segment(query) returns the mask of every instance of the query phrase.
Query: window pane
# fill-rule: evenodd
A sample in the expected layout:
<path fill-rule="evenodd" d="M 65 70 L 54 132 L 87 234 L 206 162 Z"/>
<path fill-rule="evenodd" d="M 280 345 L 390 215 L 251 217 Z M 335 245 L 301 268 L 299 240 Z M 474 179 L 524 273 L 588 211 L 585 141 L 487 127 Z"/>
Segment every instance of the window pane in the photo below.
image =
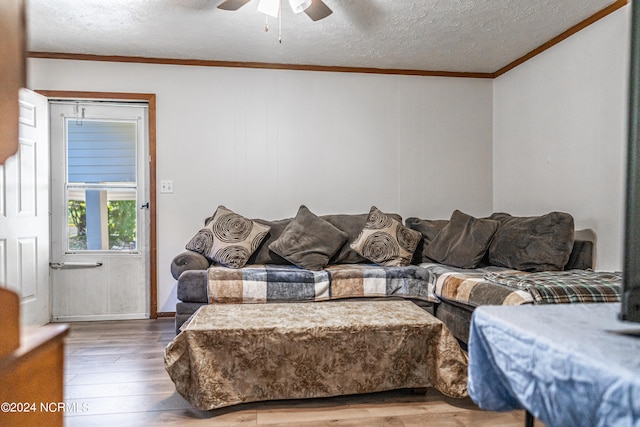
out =
<path fill-rule="evenodd" d="M 134 189 L 82 189 L 74 188 L 68 190 L 68 251 L 97 250 L 131 251 L 137 249 L 137 231 L 136 227 L 137 213 L 136 193 Z"/>
<path fill-rule="evenodd" d="M 136 183 L 136 123 L 120 121 L 98 121 L 84 120 L 81 125 L 74 120 L 67 120 L 68 138 L 68 172 L 67 183 L 74 183 Z"/>
<path fill-rule="evenodd" d="M 81 122 L 67 118 L 67 177 L 68 223 L 67 231 L 69 251 L 95 250 L 112 251 L 131 251 L 137 248 L 136 151 L 137 122 L 133 121 L 111 121 L 86 119 Z"/>

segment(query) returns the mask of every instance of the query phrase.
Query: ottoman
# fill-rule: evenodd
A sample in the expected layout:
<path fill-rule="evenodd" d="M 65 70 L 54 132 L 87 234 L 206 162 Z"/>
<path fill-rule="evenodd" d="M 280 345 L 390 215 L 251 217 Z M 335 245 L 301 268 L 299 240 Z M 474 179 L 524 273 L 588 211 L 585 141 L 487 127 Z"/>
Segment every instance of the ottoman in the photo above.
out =
<path fill-rule="evenodd" d="M 453 397 L 467 396 L 467 356 L 441 321 L 409 301 L 329 301 L 327 302 L 267 304 L 214 304 L 201 307 L 165 350 L 165 367 L 180 394 L 196 408 L 206 410 L 255 401 L 322 397 L 408 388 L 434 387 L 444 394 Z"/>

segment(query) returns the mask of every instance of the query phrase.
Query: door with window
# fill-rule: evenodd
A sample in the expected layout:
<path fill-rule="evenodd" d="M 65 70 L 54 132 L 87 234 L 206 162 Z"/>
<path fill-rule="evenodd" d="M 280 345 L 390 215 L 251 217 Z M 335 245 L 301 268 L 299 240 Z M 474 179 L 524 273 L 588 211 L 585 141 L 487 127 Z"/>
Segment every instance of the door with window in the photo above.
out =
<path fill-rule="evenodd" d="M 137 319 L 149 318 L 149 196 L 148 187 L 149 163 L 147 126 L 148 122 L 148 105 L 111 102 L 79 102 L 51 100 L 51 278 L 52 320 L 57 321 Z"/>

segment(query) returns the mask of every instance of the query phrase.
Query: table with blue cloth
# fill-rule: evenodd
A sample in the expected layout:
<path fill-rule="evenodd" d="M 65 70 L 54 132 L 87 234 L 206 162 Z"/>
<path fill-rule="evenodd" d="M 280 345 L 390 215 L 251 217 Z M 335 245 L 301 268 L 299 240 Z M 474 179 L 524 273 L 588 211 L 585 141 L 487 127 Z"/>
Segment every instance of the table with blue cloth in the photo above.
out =
<path fill-rule="evenodd" d="M 473 312 L 469 343 L 469 376 L 468 389 L 470 397 L 480 408 L 496 411 L 524 409 L 550 427 L 561 426 L 640 426 L 640 337 L 620 333 L 640 330 L 640 324 L 619 321 L 620 303 L 605 303 L 601 304 L 570 304 L 515 306 L 481 306 Z"/>

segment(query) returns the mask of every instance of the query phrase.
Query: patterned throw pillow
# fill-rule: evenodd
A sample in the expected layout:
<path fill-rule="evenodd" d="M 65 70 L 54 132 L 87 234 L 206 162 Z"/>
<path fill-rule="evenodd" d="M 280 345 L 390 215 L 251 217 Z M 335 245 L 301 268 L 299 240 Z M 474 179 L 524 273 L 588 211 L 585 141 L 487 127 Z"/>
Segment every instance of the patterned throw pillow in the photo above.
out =
<path fill-rule="evenodd" d="M 200 253 L 210 260 L 230 268 L 240 268 L 244 266 L 251 255 L 267 235 L 269 227 L 250 220 L 220 205 L 214 215 L 209 221 L 186 245 L 186 249 Z"/>
<path fill-rule="evenodd" d="M 365 225 L 368 217 L 368 212 L 361 214 L 334 214 L 319 216 L 348 235 L 348 240 L 331 259 L 329 264 L 355 264 L 368 262 L 368 260 L 353 250 L 350 246 L 358 237 Z M 400 222 L 402 222 L 401 216 L 393 213 L 386 213 L 390 216 Z"/>
<path fill-rule="evenodd" d="M 374 206 L 371 207 L 365 226 L 357 239 L 351 244 L 351 248 L 369 260 L 377 264 L 388 266 L 404 266 L 409 265 L 416 247 L 421 237 L 421 233 L 417 231 L 412 230 L 384 213 Z"/>

